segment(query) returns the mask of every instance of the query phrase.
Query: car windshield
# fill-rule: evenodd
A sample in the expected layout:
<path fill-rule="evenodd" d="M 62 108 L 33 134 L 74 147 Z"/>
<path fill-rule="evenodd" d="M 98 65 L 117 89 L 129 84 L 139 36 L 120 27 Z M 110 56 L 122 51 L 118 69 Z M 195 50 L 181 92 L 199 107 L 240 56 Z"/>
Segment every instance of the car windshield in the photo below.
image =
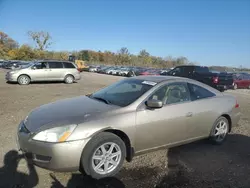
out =
<path fill-rule="evenodd" d="M 89 96 L 89 97 L 94 99 L 99 100 L 108 104 L 111 104 L 119 106 L 124 107 L 132 103 L 136 100 L 146 92 L 157 84 L 158 83 L 142 80 L 137 79 L 133 79 L 129 78 L 131 79 L 125 79 L 107 87 L 96 92 Z"/>

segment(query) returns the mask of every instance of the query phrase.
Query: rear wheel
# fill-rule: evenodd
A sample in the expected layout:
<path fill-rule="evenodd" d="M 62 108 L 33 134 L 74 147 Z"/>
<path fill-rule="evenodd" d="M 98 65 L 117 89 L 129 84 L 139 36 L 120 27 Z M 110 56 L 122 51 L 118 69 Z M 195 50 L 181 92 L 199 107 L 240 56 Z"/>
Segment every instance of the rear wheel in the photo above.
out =
<path fill-rule="evenodd" d="M 26 75 L 21 75 L 17 78 L 19 79 L 17 80 L 19 85 L 28 85 L 30 82 L 30 78 Z"/>
<path fill-rule="evenodd" d="M 74 77 L 72 75 L 68 75 L 64 78 L 66 79 L 64 80 L 66 84 L 72 84 L 74 81 Z"/>
<path fill-rule="evenodd" d="M 118 173 L 121 168 L 123 164 L 123 162 L 126 156 L 126 148 L 124 143 L 119 137 L 114 134 L 106 132 L 102 132 L 96 136 L 88 143 L 83 152 L 81 160 L 82 168 L 86 174 L 96 179 L 99 179 L 113 176 Z"/>
<path fill-rule="evenodd" d="M 229 124 L 228 120 L 224 117 L 219 117 L 221 118 L 218 118 L 214 124 L 213 128 L 211 132 L 210 138 L 213 143 L 217 144 L 221 144 L 225 140 L 227 135 L 229 131 Z"/>

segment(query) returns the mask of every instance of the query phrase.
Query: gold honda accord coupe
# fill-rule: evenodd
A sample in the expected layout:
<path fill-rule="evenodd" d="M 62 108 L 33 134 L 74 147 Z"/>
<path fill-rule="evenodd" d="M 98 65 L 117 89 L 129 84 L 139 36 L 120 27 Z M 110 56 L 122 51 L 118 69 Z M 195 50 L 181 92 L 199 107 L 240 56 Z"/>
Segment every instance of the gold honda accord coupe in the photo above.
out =
<path fill-rule="evenodd" d="M 54 171 L 74 171 L 79 170 L 97 179 L 115 175 L 122 167 L 124 160 L 131 161 L 133 157 L 156 149 L 168 148 L 185 144 L 198 140 L 208 138 L 214 143 L 219 144 L 223 142 L 233 126 L 237 125 L 240 118 L 240 114 L 239 105 L 234 97 L 220 92 L 202 83 L 189 79 L 185 78 L 162 76 L 139 76 L 124 79 L 89 95 L 66 99 L 43 105 L 35 109 L 22 121 L 18 127 L 17 142 L 19 148 L 22 152 L 30 154 L 32 160 L 35 165 Z"/>

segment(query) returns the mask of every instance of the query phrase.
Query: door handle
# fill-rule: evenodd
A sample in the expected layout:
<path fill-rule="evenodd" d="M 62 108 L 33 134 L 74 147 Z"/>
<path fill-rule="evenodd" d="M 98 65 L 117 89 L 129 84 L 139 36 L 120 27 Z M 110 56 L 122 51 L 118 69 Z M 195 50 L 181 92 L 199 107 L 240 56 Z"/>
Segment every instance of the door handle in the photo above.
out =
<path fill-rule="evenodd" d="M 192 117 L 193 113 L 192 112 L 188 112 L 186 115 L 186 117 Z"/>

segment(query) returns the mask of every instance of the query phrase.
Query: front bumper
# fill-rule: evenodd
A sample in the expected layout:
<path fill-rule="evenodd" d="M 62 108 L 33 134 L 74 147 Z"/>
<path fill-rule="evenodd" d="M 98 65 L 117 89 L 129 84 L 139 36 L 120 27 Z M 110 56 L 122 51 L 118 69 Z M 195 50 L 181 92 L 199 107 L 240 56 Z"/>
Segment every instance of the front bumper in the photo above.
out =
<path fill-rule="evenodd" d="M 82 140 L 74 141 L 59 143 L 50 143 L 46 142 L 36 141 L 31 138 L 33 137 L 32 133 L 28 133 L 20 132 L 20 128 L 23 124 L 22 121 L 18 128 L 17 141 L 18 149 L 24 153 L 29 154 L 34 164 L 40 167 L 50 170 L 55 171 L 68 172 L 75 171 L 79 170 L 80 162 L 81 157 L 83 149 L 88 141 L 86 140 Z"/>
<path fill-rule="evenodd" d="M 16 75 L 7 73 L 5 77 L 5 80 L 8 81 L 13 82 L 17 82 L 18 76 Z"/>

